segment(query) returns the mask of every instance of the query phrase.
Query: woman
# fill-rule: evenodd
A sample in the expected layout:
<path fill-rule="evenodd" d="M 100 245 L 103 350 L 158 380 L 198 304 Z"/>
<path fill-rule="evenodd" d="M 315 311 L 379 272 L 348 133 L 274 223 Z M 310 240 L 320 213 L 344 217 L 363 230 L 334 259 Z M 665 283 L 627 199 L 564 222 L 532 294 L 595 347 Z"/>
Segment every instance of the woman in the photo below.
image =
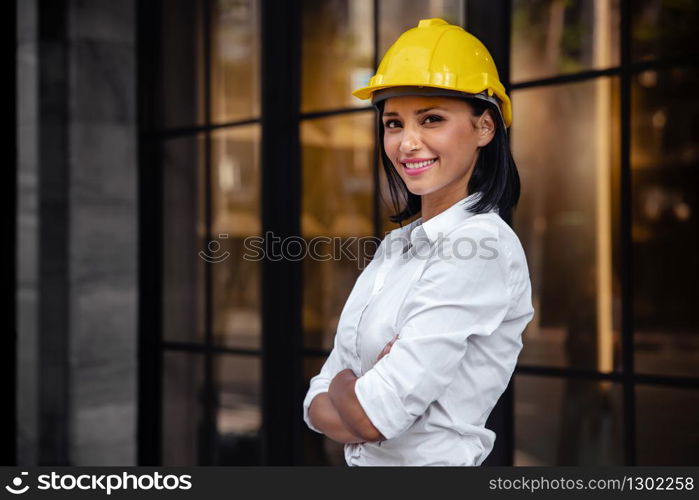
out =
<path fill-rule="evenodd" d="M 318 375 L 312 378 L 304 403 L 304 420 L 310 428 L 344 444 L 347 465 L 481 465 L 493 448 L 495 434 L 483 426 L 510 379 L 522 346 L 521 335 L 534 313 L 527 262 L 519 240 L 507 223 L 519 197 L 519 177 L 507 143 L 506 128 L 511 122 L 510 104 L 488 51 L 473 35 L 440 19 L 428 19 L 404 33 L 389 49 L 368 86 L 353 92 L 358 98 L 371 98 L 379 113 L 379 144 L 395 211 L 392 221 L 401 222 L 420 212 L 421 217 L 386 234 L 369 265 L 362 271 L 341 313 L 333 349 Z"/>

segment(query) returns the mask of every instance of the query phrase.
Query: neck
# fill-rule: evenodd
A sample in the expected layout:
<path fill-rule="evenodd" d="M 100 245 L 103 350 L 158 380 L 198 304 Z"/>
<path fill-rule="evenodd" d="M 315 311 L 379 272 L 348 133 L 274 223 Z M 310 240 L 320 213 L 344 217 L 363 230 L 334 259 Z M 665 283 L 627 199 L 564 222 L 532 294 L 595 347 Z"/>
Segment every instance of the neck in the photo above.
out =
<path fill-rule="evenodd" d="M 466 196 L 471 194 L 468 190 L 467 186 L 470 175 L 462 182 L 456 183 L 452 186 L 448 186 L 435 192 L 421 196 L 421 212 L 422 222 L 426 221 L 442 212 Z"/>
<path fill-rule="evenodd" d="M 464 176 L 436 191 L 421 196 L 421 212 L 422 222 L 426 221 L 442 212 L 466 196 L 471 194 L 468 190 L 468 185 L 479 156 L 478 152 L 474 157 L 469 168 Z"/>

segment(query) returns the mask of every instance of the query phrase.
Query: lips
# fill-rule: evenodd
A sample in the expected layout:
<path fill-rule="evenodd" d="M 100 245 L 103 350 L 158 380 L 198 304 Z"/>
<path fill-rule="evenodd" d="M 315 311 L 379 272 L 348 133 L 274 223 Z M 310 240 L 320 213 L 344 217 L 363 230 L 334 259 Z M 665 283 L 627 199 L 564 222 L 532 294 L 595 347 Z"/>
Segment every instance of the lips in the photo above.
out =
<path fill-rule="evenodd" d="M 428 170 L 434 166 L 438 162 L 438 158 L 433 158 L 431 159 L 417 159 L 407 160 L 402 163 L 405 172 L 409 175 L 418 175 Z"/>

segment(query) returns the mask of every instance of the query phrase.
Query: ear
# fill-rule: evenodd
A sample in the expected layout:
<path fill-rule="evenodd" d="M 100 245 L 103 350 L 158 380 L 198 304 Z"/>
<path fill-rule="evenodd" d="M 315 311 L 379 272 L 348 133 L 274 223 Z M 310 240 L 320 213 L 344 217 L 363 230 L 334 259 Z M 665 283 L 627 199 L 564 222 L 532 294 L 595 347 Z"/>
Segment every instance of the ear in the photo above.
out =
<path fill-rule="evenodd" d="M 477 127 L 478 139 L 477 147 L 483 147 L 489 144 L 495 135 L 496 125 L 495 121 L 492 116 L 491 112 L 488 108 L 478 119 Z"/>

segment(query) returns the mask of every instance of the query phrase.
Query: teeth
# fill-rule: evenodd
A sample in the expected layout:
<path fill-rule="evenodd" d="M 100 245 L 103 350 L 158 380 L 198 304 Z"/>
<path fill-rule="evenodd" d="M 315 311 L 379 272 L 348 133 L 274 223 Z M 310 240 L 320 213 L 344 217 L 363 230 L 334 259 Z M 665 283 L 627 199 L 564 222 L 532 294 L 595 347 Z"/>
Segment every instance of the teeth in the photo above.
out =
<path fill-rule="evenodd" d="M 429 160 L 416 163 L 407 163 L 405 164 L 406 168 L 411 169 L 419 168 L 427 166 L 435 162 L 437 160 L 435 159 L 431 159 L 433 160 Z"/>

